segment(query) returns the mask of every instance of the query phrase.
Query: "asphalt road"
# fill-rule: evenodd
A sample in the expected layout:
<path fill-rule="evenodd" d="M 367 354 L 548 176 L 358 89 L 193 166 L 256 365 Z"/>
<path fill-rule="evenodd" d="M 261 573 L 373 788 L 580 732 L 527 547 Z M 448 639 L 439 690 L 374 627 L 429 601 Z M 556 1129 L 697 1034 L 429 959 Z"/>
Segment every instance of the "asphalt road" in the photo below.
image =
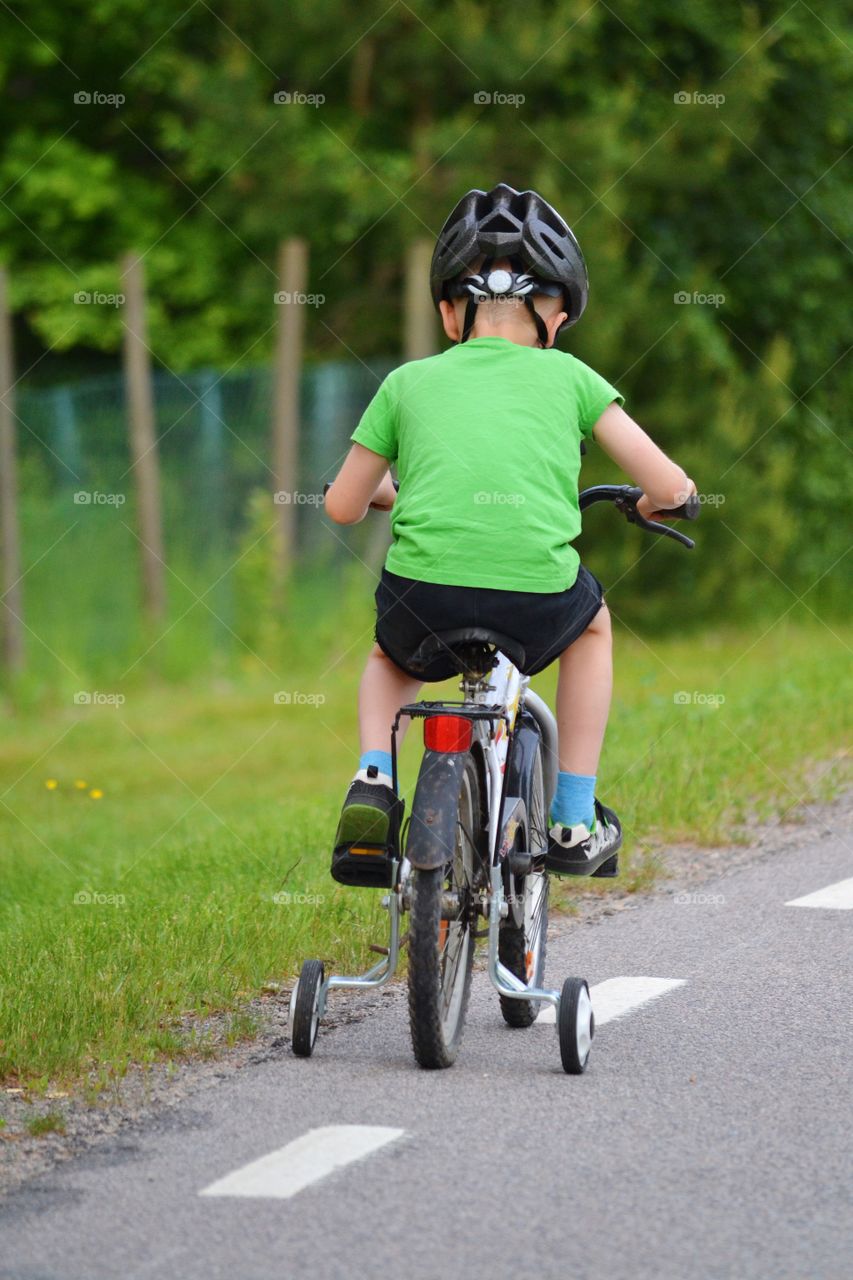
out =
<path fill-rule="evenodd" d="M 853 910 L 785 905 L 792 899 L 853 877 L 853 840 L 849 832 L 829 836 L 703 885 L 694 895 L 656 899 L 587 927 L 565 929 L 550 940 L 549 985 L 575 972 L 595 984 L 626 975 L 685 981 L 600 1028 L 585 1077 L 563 1074 L 553 1024 L 516 1032 L 505 1027 L 484 973 L 476 975 L 462 1055 L 450 1072 L 420 1072 L 411 1059 L 404 999 L 384 998 L 364 1021 L 321 1032 L 313 1059 L 296 1060 L 288 1049 L 101 1148 L 27 1184 L 0 1205 L 0 1276 L 16 1280 L 106 1280 L 167 1277 L 244 1280 L 290 1277 L 553 1277 L 603 1280 L 846 1277 L 853 1271 L 851 1060 L 853 1056 Z M 200 1195 L 215 1181 L 320 1127 L 387 1126 L 403 1133 L 377 1151 L 286 1198 Z"/>

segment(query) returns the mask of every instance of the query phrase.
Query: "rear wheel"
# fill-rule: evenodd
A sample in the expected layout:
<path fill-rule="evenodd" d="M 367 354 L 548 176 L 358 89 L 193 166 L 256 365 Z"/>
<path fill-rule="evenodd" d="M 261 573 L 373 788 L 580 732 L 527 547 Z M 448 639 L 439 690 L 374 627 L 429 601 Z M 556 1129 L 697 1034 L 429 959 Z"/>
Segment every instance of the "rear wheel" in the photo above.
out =
<path fill-rule="evenodd" d="M 480 784 L 474 759 L 468 756 L 456 807 L 455 845 L 451 861 L 444 869 L 413 870 L 409 931 L 409 959 L 408 978 L 410 1025 L 414 1054 L 420 1066 L 427 1068 L 444 1068 L 453 1065 L 460 1046 L 471 983 L 475 947 L 473 897 L 481 863 L 479 849 L 482 838 Z"/>
<path fill-rule="evenodd" d="M 525 849 L 533 854 L 533 868 L 524 876 L 508 876 L 509 915 L 500 925 L 498 952 L 499 959 L 514 975 L 532 987 L 540 987 L 544 980 L 548 910 L 549 881 L 544 871 L 536 869 L 543 863 L 548 837 L 541 745 L 532 770 L 529 793 L 526 797 L 528 818 Z M 528 1027 L 536 1020 L 540 1006 L 539 1001 L 500 995 L 501 1013 L 508 1025 L 519 1028 Z"/>

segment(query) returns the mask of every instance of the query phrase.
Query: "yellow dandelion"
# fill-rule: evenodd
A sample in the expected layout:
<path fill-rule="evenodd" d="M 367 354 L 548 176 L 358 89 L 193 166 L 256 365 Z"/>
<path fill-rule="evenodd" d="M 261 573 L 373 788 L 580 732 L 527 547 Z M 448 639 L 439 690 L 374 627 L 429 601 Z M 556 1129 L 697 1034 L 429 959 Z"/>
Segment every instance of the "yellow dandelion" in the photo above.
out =
<path fill-rule="evenodd" d="M 78 790 L 84 790 L 88 788 L 88 783 L 84 780 L 80 779 L 76 779 L 74 785 Z"/>
<path fill-rule="evenodd" d="M 44 786 L 49 790 L 53 790 L 57 789 L 58 785 L 58 780 L 50 778 L 45 781 Z"/>
<path fill-rule="evenodd" d="M 89 792 L 90 798 L 97 800 L 102 798 L 104 793 L 101 789 L 97 788 L 92 788 Z"/>

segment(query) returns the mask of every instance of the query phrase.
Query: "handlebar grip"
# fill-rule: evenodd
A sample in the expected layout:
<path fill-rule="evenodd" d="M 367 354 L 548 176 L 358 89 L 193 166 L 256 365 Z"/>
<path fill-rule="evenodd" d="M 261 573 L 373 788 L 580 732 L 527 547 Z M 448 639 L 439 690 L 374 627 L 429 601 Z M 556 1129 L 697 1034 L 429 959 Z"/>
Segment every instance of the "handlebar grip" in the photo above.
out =
<path fill-rule="evenodd" d="M 677 508 L 670 509 L 666 509 L 665 515 L 670 518 L 680 518 L 694 520 L 700 515 L 700 499 L 698 493 L 694 493 L 688 497 L 686 501 Z"/>

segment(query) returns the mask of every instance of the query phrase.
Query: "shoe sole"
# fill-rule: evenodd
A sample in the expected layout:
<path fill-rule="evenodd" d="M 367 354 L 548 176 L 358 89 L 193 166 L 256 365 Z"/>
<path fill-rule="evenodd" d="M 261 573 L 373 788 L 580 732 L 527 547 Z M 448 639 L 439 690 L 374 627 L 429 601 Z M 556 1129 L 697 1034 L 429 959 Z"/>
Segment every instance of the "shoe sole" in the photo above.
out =
<path fill-rule="evenodd" d="M 618 875 L 618 859 L 616 855 L 622 844 L 621 831 L 615 844 L 607 849 L 599 856 L 588 859 L 569 861 L 549 849 L 545 859 L 545 866 L 549 873 L 557 875 L 576 876 L 595 876 L 610 877 Z M 609 863 L 614 863 L 614 869 L 605 869 Z"/>
<path fill-rule="evenodd" d="M 387 842 L 390 824 L 389 815 L 378 810 L 375 806 L 354 804 L 347 807 L 342 813 L 335 842 L 336 846 L 349 845 L 372 844 L 384 846 Z"/>

